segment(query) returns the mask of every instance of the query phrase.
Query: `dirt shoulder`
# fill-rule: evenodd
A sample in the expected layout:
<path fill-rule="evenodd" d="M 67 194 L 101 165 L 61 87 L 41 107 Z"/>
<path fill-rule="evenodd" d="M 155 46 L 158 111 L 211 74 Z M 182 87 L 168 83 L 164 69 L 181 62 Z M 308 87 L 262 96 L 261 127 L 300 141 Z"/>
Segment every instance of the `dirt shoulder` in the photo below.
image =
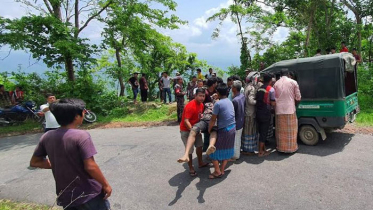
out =
<path fill-rule="evenodd" d="M 160 122 L 118 122 L 102 123 L 84 124 L 80 127 L 84 130 L 97 129 L 118 128 L 135 127 L 147 127 L 168 126 L 177 126 L 178 124 L 177 122 L 173 121 L 164 121 Z M 6 133 L 2 133 L 0 134 L 0 138 L 7 137 L 22 135 L 40 133 L 44 132 L 43 131 L 42 129 L 34 129 L 32 130 L 21 131 L 17 131 Z"/>
<path fill-rule="evenodd" d="M 96 129 L 121 128 L 132 127 L 147 127 L 170 126 L 177 126 L 178 124 L 177 122 L 173 121 L 164 121 L 162 122 L 118 122 L 102 123 L 84 124 L 81 128 L 85 130 Z M 373 135 L 373 126 L 361 126 L 354 124 L 347 124 L 343 130 L 338 130 L 335 132 L 341 132 L 345 133 L 358 134 Z M 13 136 L 29 134 L 42 133 L 42 129 L 36 129 L 34 130 L 23 131 L 17 132 L 12 132 L 4 134 L 0 134 L 0 138 Z"/>

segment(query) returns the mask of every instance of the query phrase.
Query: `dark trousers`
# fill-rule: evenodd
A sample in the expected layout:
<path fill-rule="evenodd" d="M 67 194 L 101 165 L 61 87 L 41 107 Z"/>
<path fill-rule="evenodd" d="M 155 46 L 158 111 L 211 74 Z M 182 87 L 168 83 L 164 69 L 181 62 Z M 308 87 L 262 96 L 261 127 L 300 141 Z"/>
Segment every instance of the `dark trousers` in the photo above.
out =
<path fill-rule="evenodd" d="M 170 104 L 171 102 L 171 92 L 170 88 L 163 88 L 163 99 L 165 104 L 166 102 L 166 94 L 168 94 L 169 102 Z"/>
<path fill-rule="evenodd" d="M 85 203 L 78 206 L 70 207 L 65 208 L 65 210 L 109 210 L 110 208 L 110 204 L 108 200 L 104 200 L 103 197 L 104 197 L 103 194 L 100 194 L 100 195 L 92 199 Z"/>
<path fill-rule="evenodd" d="M 257 120 L 258 131 L 260 136 L 259 137 L 259 142 L 265 143 L 267 139 L 270 125 L 271 123 L 271 115 L 270 113 L 268 114 L 257 114 L 256 118 Z"/>
<path fill-rule="evenodd" d="M 146 102 L 147 100 L 148 94 L 148 90 L 144 89 L 141 89 L 141 100 L 142 102 Z"/>
<path fill-rule="evenodd" d="M 176 97 L 177 105 L 177 112 L 178 122 L 180 123 L 182 119 L 182 117 L 184 106 L 184 96 L 182 97 Z"/>
<path fill-rule="evenodd" d="M 203 152 L 206 152 L 208 148 L 210 140 L 210 135 L 207 131 L 205 134 L 204 132 L 204 139 Z"/>

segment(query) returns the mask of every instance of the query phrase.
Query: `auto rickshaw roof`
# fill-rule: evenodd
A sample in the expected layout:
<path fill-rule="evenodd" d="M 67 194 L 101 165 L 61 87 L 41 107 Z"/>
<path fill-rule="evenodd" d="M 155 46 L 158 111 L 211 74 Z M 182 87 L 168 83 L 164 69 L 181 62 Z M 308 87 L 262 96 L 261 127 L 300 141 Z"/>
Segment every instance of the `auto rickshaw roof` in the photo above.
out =
<path fill-rule="evenodd" d="M 320 69 L 334 68 L 339 66 L 342 67 L 345 63 L 346 71 L 353 71 L 353 67 L 356 63 L 356 62 L 352 54 L 344 52 L 343 53 L 339 53 L 327 55 L 323 55 L 311 57 L 294 59 L 281 61 L 273 64 L 261 72 L 271 72 L 275 71 L 275 72 L 279 71 L 284 68 L 288 70 L 294 71 L 299 71 L 313 69 L 317 68 Z"/>

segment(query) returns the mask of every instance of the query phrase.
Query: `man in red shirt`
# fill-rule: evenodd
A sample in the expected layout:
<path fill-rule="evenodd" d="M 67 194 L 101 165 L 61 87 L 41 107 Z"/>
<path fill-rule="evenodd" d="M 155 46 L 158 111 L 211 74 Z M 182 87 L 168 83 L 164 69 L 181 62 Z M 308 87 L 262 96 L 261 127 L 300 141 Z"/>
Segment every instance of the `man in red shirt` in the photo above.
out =
<path fill-rule="evenodd" d="M 341 47 L 342 47 L 340 51 L 341 53 L 344 52 L 349 52 L 347 47 L 346 46 L 345 42 L 341 42 Z"/>
<path fill-rule="evenodd" d="M 193 145 L 187 145 L 189 134 L 193 126 L 194 125 L 199 122 L 204 109 L 203 101 L 205 100 L 205 93 L 204 89 L 200 88 L 196 90 L 195 98 L 186 105 L 183 112 L 180 127 L 181 138 L 183 142 L 185 147 L 192 147 L 189 153 L 188 164 L 190 172 L 189 172 L 192 177 L 196 176 L 197 174 L 193 166 L 192 161 Z M 199 133 L 195 139 L 194 145 L 196 148 L 196 152 L 198 159 L 199 167 L 203 167 L 207 165 L 202 160 L 202 151 L 203 143 L 201 134 Z M 190 143 L 193 144 L 193 142 Z"/>

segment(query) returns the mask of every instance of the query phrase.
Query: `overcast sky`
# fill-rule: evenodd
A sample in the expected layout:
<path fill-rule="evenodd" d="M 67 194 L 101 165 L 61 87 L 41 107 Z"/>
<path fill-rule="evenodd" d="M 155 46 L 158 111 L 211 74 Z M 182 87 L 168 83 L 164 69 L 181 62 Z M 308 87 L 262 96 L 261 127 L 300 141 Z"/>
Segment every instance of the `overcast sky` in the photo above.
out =
<path fill-rule="evenodd" d="M 170 36 L 175 42 L 179 42 L 186 46 L 188 51 L 197 53 L 199 59 L 204 59 L 210 64 L 221 68 L 225 71 L 231 64 L 239 65 L 240 47 L 239 40 L 237 36 L 237 26 L 228 19 L 221 28 L 220 37 L 214 40 L 210 37 L 218 22 L 212 22 L 206 23 L 206 19 L 216 12 L 221 8 L 226 7 L 233 2 L 230 0 L 177 0 L 178 5 L 176 13 L 182 20 L 188 21 L 188 25 L 183 25 L 177 30 L 163 30 L 162 33 Z M 8 53 L 9 49 L 5 47 L 0 49 L 0 72 L 7 71 L 15 71 L 20 64 L 25 72 L 44 71 L 48 68 L 41 61 L 37 62 L 30 57 L 30 55 L 23 51 L 12 51 L 10 55 L 5 59 L 4 58 Z M 0 15 L 9 18 L 18 18 L 27 13 L 26 7 L 14 2 L 14 0 L 1 0 Z M 102 26 L 96 22 L 91 22 L 82 35 L 90 39 L 94 43 L 99 43 L 101 39 L 101 30 Z M 288 34 L 288 29 L 281 28 L 274 34 L 273 40 L 280 42 L 284 40 Z"/>

